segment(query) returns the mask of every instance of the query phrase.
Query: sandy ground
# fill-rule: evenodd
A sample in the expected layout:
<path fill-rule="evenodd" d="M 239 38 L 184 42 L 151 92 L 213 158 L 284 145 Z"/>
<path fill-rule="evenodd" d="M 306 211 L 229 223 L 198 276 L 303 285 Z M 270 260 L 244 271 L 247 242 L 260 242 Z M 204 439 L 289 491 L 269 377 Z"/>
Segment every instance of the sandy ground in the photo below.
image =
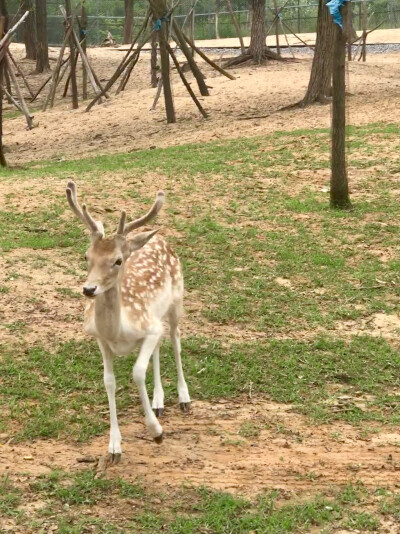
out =
<path fill-rule="evenodd" d="M 70 100 L 57 99 L 57 107 L 47 112 L 35 111 L 35 128 L 28 132 L 22 117 L 5 121 L 4 138 L 9 164 L 15 165 L 34 160 L 73 158 L 106 153 L 127 152 L 142 148 L 157 147 L 238 137 L 262 135 L 278 130 L 289 130 L 301 128 L 325 127 L 330 124 L 330 106 L 315 106 L 302 110 L 276 111 L 282 107 L 300 100 L 304 94 L 308 83 L 311 59 L 307 58 L 282 63 L 272 62 L 265 66 L 232 69 L 236 79 L 232 81 L 199 62 L 206 74 L 211 95 L 200 99 L 210 115 L 208 120 L 203 120 L 175 74 L 173 78 L 173 90 L 178 120 L 176 124 L 166 125 L 162 98 L 155 112 L 149 111 L 156 91 L 149 87 L 149 55 L 143 54 L 125 91 L 116 96 L 112 93 L 110 100 L 86 113 L 82 104 L 79 110 L 72 111 Z M 351 63 L 348 70 L 348 88 L 352 95 L 349 99 L 348 121 L 355 125 L 379 121 L 397 122 L 400 118 L 399 96 L 400 92 L 400 53 L 370 55 L 367 63 Z M 90 49 L 89 56 L 101 80 L 108 80 L 121 58 L 121 54 L 112 49 Z M 39 86 L 43 77 L 29 76 L 32 86 Z M 34 66 L 29 62 L 21 61 L 24 70 L 29 73 Z M 14 45 L 15 56 L 21 56 L 21 47 Z M 58 51 L 54 50 L 50 55 L 55 59 Z"/>
<path fill-rule="evenodd" d="M 372 32 L 367 39 L 367 44 L 395 44 L 400 43 L 400 29 L 379 29 Z M 236 48 L 240 46 L 238 38 L 225 38 L 223 39 L 214 39 L 200 40 L 196 41 L 197 46 L 204 48 Z M 295 35 L 291 34 L 287 34 L 287 38 L 290 46 L 303 46 L 305 43 L 309 45 L 315 44 L 316 34 L 314 33 L 298 33 Z M 276 39 L 275 35 L 269 35 L 266 41 L 268 46 L 272 47 L 276 46 Z M 281 46 L 285 47 L 286 41 L 284 34 L 279 36 Z M 250 37 L 244 37 L 243 39 L 245 46 L 248 46 L 250 42 Z M 360 37 L 362 32 L 358 32 L 358 36 Z M 118 49 L 126 49 L 126 46 L 122 47 Z"/>

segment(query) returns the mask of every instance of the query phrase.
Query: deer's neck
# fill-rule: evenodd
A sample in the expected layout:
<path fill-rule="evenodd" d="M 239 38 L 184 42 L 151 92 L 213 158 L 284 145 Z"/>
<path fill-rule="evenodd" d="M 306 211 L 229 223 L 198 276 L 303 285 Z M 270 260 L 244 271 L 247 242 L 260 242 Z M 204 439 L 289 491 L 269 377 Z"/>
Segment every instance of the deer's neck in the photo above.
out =
<path fill-rule="evenodd" d="M 101 335 L 103 337 L 110 340 L 116 340 L 119 336 L 121 324 L 121 308 L 120 285 L 118 284 L 102 294 L 97 296 L 95 302 L 95 318 L 96 328 Z"/>

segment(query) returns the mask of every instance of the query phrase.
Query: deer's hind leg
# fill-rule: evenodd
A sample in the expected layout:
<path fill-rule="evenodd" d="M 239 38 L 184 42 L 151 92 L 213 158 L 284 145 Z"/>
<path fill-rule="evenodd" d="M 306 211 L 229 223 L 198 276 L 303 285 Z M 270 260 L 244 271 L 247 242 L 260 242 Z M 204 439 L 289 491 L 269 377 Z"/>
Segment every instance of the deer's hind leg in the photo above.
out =
<path fill-rule="evenodd" d="M 153 364 L 153 371 L 154 385 L 152 405 L 153 410 L 156 416 L 158 417 L 162 415 L 164 411 L 164 393 L 161 381 L 160 364 L 160 341 L 153 352 L 152 358 Z"/>
<path fill-rule="evenodd" d="M 190 405 L 191 401 L 187 385 L 184 376 L 181 357 L 181 348 L 179 326 L 179 321 L 182 314 L 182 303 L 178 302 L 171 307 L 168 314 L 168 319 L 170 327 L 170 336 L 173 347 L 178 377 L 178 394 L 181 411 L 186 412 L 190 412 Z"/>

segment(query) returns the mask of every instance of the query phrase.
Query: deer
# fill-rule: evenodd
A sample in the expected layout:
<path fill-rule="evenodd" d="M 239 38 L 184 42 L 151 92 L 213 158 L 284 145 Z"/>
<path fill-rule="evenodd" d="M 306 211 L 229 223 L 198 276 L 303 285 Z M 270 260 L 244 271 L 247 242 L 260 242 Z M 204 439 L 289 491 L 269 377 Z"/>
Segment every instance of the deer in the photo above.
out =
<path fill-rule="evenodd" d="M 179 322 L 182 314 L 184 282 L 180 260 L 165 239 L 158 234 L 159 228 L 132 234 L 133 230 L 144 226 L 158 214 L 164 204 L 165 196 L 163 191 L 158 192 L 154 203 L 148 213 L 137 219 L 127 223 L 126 211 L 122 211 L 116 233 L 113 237 L 106 238 L 102 222 L 94 220 L 84 203 L 81 207 L 77 199 L 77 185 L 71 180 L 67 185 L 66 192 L 68 203 L 73 212 L 90 231 L 90 245 L 85 254 L 88 270 L 87 278 L 83 286 L 83 294 L 88 300 L 85 310 L 83 324 L 85 332 L 96 339 L 103 359 L 105 389 L 108 397 L 110 420 L 110 435 L 107 459 L 108 465 L 120 463 L 122 452 L 121 435 L 118 423 L 115 397 L 116 387 L 113 365 L 114 356 L 126 356 L 139 347 L 139 352 L 133 367 L 133 379 L 137 386 L 144 411 L 147 430 L 156 443 L 160 444 L 163 439 L 163 430 L 159 420 L 164 410 L 164 393 L 161 381 L 160 366 L 160 343 L 163 336 L 163 323 L 168 323 L 177 368 L 178 382 L 177 387 L 181 412 L 190 412 L 191 402 L 182 367 Z M 147 391 L 145 381 L 147 369 L 151 358 L 153 363 L 154 389 L 151 404 Z"/>

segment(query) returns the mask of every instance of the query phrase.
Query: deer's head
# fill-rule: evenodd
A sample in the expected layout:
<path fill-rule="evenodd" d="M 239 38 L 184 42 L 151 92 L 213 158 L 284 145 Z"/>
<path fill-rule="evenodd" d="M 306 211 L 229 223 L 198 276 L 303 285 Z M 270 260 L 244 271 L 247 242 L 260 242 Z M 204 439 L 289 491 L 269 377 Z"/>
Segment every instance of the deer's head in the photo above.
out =
<path fill-rule="evenodd" d="M 110 238 L 105 238 L 104 229 L 102 223 L 94 220 L 83 203 L 82 208 L 77 201 L 77 188 L 75 183 L 71 181 L 67 186 L 66 192 L 69 205 L 77 217 L 86 225 L 90 232 L 91 243 L 85 255 L 88 266 L 88 276 L 83 288 L 83 294 L 89 298 L 93 298 L 105 292 L 117 284 L 123 271 L 124 263 L 133 251 L 140 249 L 154 236 L 158 229 L 137 234 L 127 240 L 129 233 L 145 224 L 155 217 L 160 210 L 164 202 L 165 196 L 162 191 L 158 192 L 155 203 L 146 215 L 129 223 L 126 223 L 126 212 L 122 212 L 116 234 Z"/>

